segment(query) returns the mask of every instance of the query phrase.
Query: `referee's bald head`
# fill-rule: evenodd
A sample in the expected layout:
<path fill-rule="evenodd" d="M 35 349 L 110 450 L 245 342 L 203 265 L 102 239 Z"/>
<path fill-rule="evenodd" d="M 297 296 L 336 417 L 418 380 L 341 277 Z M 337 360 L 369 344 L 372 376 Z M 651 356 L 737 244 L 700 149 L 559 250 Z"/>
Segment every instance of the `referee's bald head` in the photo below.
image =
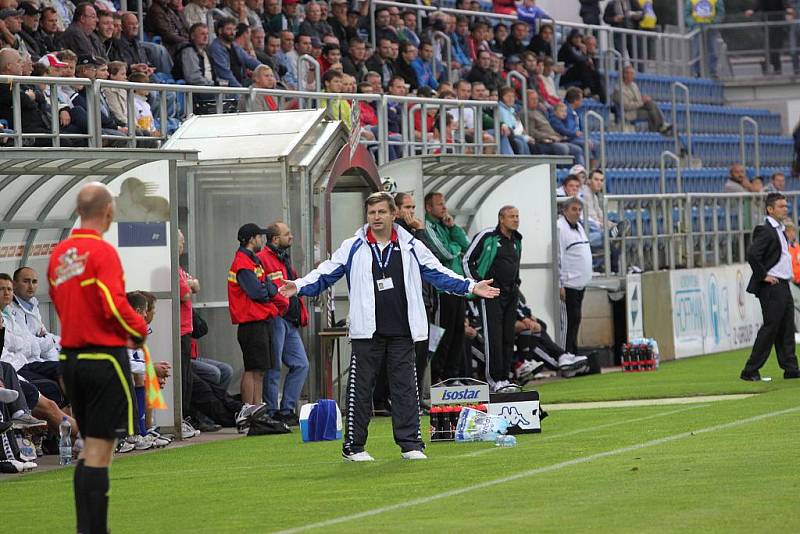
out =
<path fill-rule="evenodd" d="M 83 220 L 103 218 L 106 214 L 109 205 L 113 205 L 113 197 L 110 191 L 106 185 L 99 182 L 91 182 L 82 186 L 78 194 L 77 203 L 77 212 Z"/>

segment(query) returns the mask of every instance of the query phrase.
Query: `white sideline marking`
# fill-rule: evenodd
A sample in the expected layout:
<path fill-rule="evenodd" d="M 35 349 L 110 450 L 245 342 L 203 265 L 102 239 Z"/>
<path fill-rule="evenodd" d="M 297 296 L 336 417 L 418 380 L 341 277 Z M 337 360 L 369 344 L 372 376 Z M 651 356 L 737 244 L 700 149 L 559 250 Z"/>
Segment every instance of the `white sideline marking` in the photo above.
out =
<path fill-rule="evenodd" d="M 676 414 L 695 409 L 707 407 L 707 404 L 697 404 L 690 406 L 638 418 L 622 420 L 590 427 L 578 429 L 560 434 L 551 434 L 541 437 L 537 437 L 532 440 L 519 445 L 519 447 L 524 447 L 527 445 L 535 445 L 543 441 L 548 441 L 553 439 L 557 439 L 587 432 L 591 432 L 617 426 L 644 421 Z M 488 448 L 464 454 L 453 455 L 456 457 L 475 457 L 491 453 L 503 448 L 492 446 L 490 442 Z"/>
<path fill-rule="evenodd" d="M 676 397 L 645 399 L 621 400 L 611 401 L 581 402 L 554 404 L 547 404 L 546 411 L 572 410 L 603 408 L 634 407 L 645 406 L 668 405 L 676 405 L 744 399 L 757 395 L 749 392 L 748 394 L 733 394 L 685 397 Z"/>
<path fill-rule="evenodd" d="M 692 436 L 724 430 L 800 411 L 800 406 L 750 417 L 693 431 L 689 431 L 641 443 L 549 465 L 525 471 L 512 475 L 468 486 L 383 507 L 344 516 L 281 531 L 278 534 L 288 534 L 326 527 L 355 520 L 395 511 L 443 499 L 545 473 L 556 471 L 565 468 L 650 447 L 656 446 L 684 439 Z"/>

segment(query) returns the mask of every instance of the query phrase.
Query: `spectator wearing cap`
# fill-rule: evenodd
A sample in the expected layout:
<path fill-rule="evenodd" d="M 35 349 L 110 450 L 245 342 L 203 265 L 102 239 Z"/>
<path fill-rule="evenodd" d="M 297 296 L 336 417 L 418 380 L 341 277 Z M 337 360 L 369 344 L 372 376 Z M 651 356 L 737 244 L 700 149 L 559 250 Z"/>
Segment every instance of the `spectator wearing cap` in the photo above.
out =
<path fill-rule="evenodd" d="M 504 42 L 502 48 L 502 53 L 505 57 L 509 57 L 513 55 L 521 55 L 526 49 L 526 42 L 528 38 L 529 29 L 528 25 L 523 22 L 515 22 L 511 27 L 511 34 Z"/>
<path fill-rule="evenodd" d="M 72 23 L 61 36 L 57 44 L 62 48 L 71 50 L 79 56 L 102 56 L 104 52 L 99 39 L 95 33 L 98 21 L 97 13 L 93 5 L 87 2 L 77 4 Z"/>
<path fill-rule="evenodd" d="M 42 93 L 34 87 L 23 85 L 20 90 L 21 124 L 16 124 L 13 117 L 12 96 L 11 84 L 3 83 L 0 87 L 0 119 L 5 120 L 9 127 L 23 133 L 50 133 L 49 114 L 49 107 Z M 10 48 L 0 49 L 0 75 L 23 76 L 23 59 L 18 51 Z M 52 146 L 51 140 L 46 138 L 36 138 L 29 141 L 35 146 Z"/>
<path fill-rule="evenodd" d="M 163 44 L 172 56 L 179 48 L 189 42 L 188 27 L 183 15 L 177 8 L 182 5 L 180 0 L 153 0 L 144 19 L 144 30 L 150 34 L 160 37 Z"/>
<path fill-rule="evenodd" d="M 417 58 L 412 61 L 411 65 L 416 75 L 419 86 L 427 86 L 434 90 L 439 89 L 439 79 L 443 73 L 443 67 L 440 63 L 439 67 L 434 72 L 433 57 L 433 44 L 429 41 L 425 40 L 420 43 Z"/>
<path fill-rule="evenodd" d="M 286 30 L 290 31 L 293 35 L 297 36 L 299 32 L 300 20 L 297 14 L 297 6 L 298 0 L 282 0 L 281 5 L 281 11 L 277 15 L 273 15 L 269 20 L 268 27 L 271 32 L 280 32 Z M 269 5 L 269 0 L 267 0 L 268 12 L 270 12 Z"/>
<path fill-rule="evenodd" d="M 23 57 L 31 55 L 31 51 L 20 35 L 22 28 L 22 17 L 24 13 L 23 9 L 11 8 L 0 9 L 0 20 L 4 22 L 4 27 L 0 28 L 0 35 L 6 46 L 18 50 Z"/>
<path fill-rule="evenodd" d="M 232 323 L 237 325 L 237 338 L 243 355 L 244 369 L 241 384 L 241 400 L 245 404 L 240 415 L 249 415 L 262 402 L 263 392 L 263 380 L 266 371 L 274 365 L 270 343 L 270 324 L 273 319 L 285 313 L 288 308 L 288 300 L 278 294 L 278 288 L 265 271 L 261 261 L 256 254 L 262 250 L 266 231 L 255 224 L 249 223 L 240 227 L 237 237 L 239 245 L 228 273 L 228 302 Z"/>
<path fill-rule="evenodd" d="M 319 38 L 321 41 L 324 36 L 333 34 L 333 31 L 328 22 L 322 19 L 322 10 L 319 4 L 313 0 L 305 5 L 305 20 L 300 24 L 299 33 L 302 35 L 308 35 Z"/>
<path fill-rule="evenodd" d="M 21 23 L 21 28 L 17 34 L 25 45 L 33 60 L 37 61 L 48 52 L 45 43 L 37 38 L 41 14 L 38 8 L 32 3 L 25 2 L 20 4 L 19 8 L 22 12 Z"/>
<path fill-rule="evenodd" d="M 244 50 L 234 42 L 237 24 L 235 19 L 229 18 L 217 20 L 216 29 L 217 38 L 209 47 L 209 56 L 218 84 L 222 86 L 239 87 L 249 84 L 249 80 L 245 70 L 254 70 L 260 63 L 254 58 L 246 54 Z"/>
<path fill-rule="evenodd" d="M 72 107 L 70 111 L 71 123 L 81 134 L 89 134 L 88 103 L 85 86 L 78 89 L 71 97 Z M 102 93 L 97 93 L 100 101 L 100 116 L 102 135 L 115 136 L 122 136 L 127 134 L 128 129 L 115 119 Z M 75 74 L 79 78 L 87 78 L 94 82 L 98 77 L 98 68 L 101 64 L 105 66 L 105 60 L 86 55 L 78 57 Z M 103 139 L 104 146 L 125 146 L 127 141 L 117 140 Z M 81 139 L 80 144 L 85 147 L 85 141 Z"/>

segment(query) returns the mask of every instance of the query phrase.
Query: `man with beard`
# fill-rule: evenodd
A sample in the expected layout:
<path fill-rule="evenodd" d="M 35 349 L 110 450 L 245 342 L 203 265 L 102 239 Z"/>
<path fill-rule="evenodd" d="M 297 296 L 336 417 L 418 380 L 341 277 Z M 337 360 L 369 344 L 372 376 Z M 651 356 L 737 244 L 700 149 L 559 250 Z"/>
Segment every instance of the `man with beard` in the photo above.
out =
<path fill-rule="evenodd" d="M 271 344 L 274 363 L 265 375 L 263 400 L 267 403 L 270 416 L 291 426 L 298 424 L 297 410 L 298 400 L 308 372 L 309 363 L 298 328 L 308 326 L 308 313 L 302 300 L 296 296 L 289 297 L 288 308 L 283 315 L 275 318 L 271 323 Z M 267 277 L 281 287 L 286 280 L 296 279 L 297 275 L 292 266 L 289 250 L 293 241 L 293 236 L 289 227 L 280 221 L 270 224 L 266 229 L 266 246 L 257 255 L 267 273 Z M 289 369 L 284 381 L 280 407 L 278 403 L 278 393 L 281 374 L 281 363 Z"/>
<path fill-rule="evenodd" d="M 242 87 L 248 78 L 246 71 L 253 70 L 261 64 L 256 59 L 250 56 L 239 46 L 235 42 L 237 22 L 231 18 L 225 18 L 218 21 L 216 28 L 217 37 L 208 49 L 211 62 L 218 84 L 222 86 Z"/>
<path fill-rule="evenodd" d="M 33 60 L 36 61 L 42 56 L 46 54 L 48 50 L 43 41 L 39 40 L 37 36 L 41 14 L 39 10 L 35 5 L 28 2 L 20 4 L 19 8 L 22 12 L 21 22 L 22 20 L 21 28 L 18 33 L 19 37 L 25 45 Z"/>

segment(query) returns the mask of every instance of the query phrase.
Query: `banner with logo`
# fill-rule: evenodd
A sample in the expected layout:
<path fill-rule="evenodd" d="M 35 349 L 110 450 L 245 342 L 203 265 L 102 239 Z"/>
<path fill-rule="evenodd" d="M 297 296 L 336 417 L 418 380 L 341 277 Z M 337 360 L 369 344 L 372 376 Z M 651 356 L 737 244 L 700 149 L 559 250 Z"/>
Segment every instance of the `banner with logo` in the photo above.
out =
<path fill-rule="evenodd" d="M 726 351 L 752 345 L 762 321 L 760 306 L 757 299 L 745 291 L 751 272 L 748 264 L 736 264 L 731 266 L 671 271 L 670 276 L 673 329 L 675 344 L 675 357 L 680 358 Z"/>

